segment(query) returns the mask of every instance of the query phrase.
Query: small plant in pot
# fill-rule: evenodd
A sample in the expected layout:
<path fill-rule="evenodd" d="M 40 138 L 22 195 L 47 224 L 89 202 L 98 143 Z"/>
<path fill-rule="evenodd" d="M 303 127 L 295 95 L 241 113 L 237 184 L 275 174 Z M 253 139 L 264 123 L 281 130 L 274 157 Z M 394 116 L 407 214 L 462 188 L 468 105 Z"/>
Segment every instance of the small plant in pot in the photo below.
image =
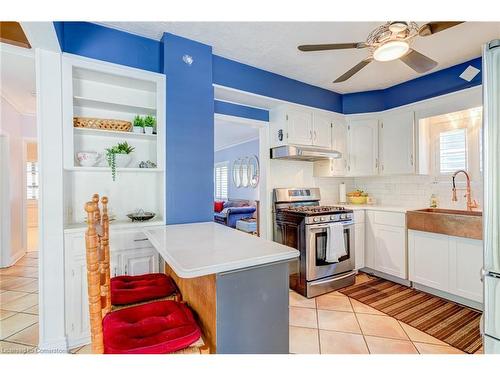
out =
<path fill-rule="evenodd" d="M 133 124 L 133 132 L 136 133 L 144 133 L 144 129 L 145 123 L 144 125 L 144 120 L 141 116 L 137 115 L 134 117 Z"/>
<path fill-rule="evenodd" d="M 144 130 L 146 134 L 153 134 L 153 131 L 156 124 L 156 120 L 154 116 L 149 115 L 144 118 Z"/>
<path fill-rule="evenodd" d="M 131 154 L 135 148 L 131 146 L 126 142 L 122 142 L 110 148 L 106 148 L 106 156 L 108 164 L 111 169 L 113 182 L 116 180 L 116 168 L 121 167 L 123 168 L 128 166 L 131 161 Z"/>

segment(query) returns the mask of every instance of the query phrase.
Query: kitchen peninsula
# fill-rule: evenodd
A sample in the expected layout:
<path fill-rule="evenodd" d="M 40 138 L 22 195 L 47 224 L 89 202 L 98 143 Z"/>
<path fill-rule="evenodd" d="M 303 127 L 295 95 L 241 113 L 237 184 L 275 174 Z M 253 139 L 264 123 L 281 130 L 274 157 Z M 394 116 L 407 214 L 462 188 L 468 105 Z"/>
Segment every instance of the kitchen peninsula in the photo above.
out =
<path fill-rule="evenodd" d="M 212 353 L 288 353 L 289 347 L 288 324 L 289 278 L 288 264 L 299 256 L 299 252 L 295 249 L 211 222 L 173 225 L 145 229 L 144 234 L 166 262 L 165 272 L 173 277 L 182 294 L 183 298 L 196 313 L 208 345 Z"/>

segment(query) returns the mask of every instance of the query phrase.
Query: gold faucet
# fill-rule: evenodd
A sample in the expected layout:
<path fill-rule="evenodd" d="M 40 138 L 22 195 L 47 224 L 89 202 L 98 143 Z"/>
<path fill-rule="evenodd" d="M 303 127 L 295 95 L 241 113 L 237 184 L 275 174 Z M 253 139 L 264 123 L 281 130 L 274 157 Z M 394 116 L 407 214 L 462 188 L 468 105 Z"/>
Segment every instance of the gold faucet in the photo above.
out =
<path fill-rule="evenodd" d="M 452 185 L 453 183 L 452 192 L 452 201 L 456 202 L 457 200 L 458 202 L 456 191 L 457 190 L 455 184 L 455 178 L 459 173 L 463 173 L 466 177 L 466 193 L 465 195 L 467 203 L 467 209 L 468 211 L 472 211 L 473 209 L 478 207 L 476 200 L 471 200 L 471 196 L 470 175 L 464 170 L 457 170 L 452 176 Z"/>

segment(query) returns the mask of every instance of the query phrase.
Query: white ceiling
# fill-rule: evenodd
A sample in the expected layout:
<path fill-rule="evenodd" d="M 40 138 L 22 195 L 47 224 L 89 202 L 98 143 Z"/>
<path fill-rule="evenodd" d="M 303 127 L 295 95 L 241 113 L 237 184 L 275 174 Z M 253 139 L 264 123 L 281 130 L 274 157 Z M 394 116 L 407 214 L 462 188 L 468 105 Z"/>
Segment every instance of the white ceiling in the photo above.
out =
<path fill-rule="evenodd" d="M 248 124 L 244 124 L 215 118 L 214 122 L 215 126 L 214 145 L 215 150 L 219 150 L 234 145 L 238 144 L 258 138 L 259 134 L 259 129 Z"/>
<path fill-rule="evenodd" d="M 36 97 L 34 94 L 36 91 L 35 68 L 35 62 L 31 52 L 20 51 L 18 55 L 17 51 L 17 47 L 8 46 L 4 44 L 0 44 L 0 93 L 7 101 L 15 107 L 17 111 L 23 114 L 35 114 L 36 110 Z"/>
<path fill-rule="evenodd" d="M 211 45 L 215 54 L 238 61 L 304 82 L 341 93 L 371 90 L 385 88 L 420 76 L 401 61 L 383 62 L 373 62 L 349 80 L 343 83 L 333 84 L 333 80 L 345 72 L 367 56 L 367 50 L 349 50 L 314 52 L 304 53 L 297 50 L 297 45 L 304 44 L 354 42 L 364 41 L 369 32 L 384 22 L 378 22 L 214 22 L 106 22 L 101 24 L 158 40 L 164 32 L 169 32 Z M 490 40 L 500 37 L 500 22 L 467 22 L 426 38 L 417 37 L 412 45 L 415 49 L 437 61 L 438 65 L 434 70 L 438 70 L 481 56 L 481 45 Z"/>

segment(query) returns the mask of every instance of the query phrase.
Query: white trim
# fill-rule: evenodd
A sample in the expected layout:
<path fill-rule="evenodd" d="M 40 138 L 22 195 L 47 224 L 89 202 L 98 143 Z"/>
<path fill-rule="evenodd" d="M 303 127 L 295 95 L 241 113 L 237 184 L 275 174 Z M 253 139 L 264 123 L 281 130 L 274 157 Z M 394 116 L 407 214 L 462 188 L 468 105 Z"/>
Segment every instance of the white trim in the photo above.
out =
<path fill-rule="evenodd" d="M 237 146 L 253 141 L 258 140 L 259 138 L 259 136 L 255 136 L 257 137 L 252 137 L 248 139 L 241 141 L 236 142 L 231 144 L 222 146 L 223 147 L 215 148 L 214 151 L 216 152 L 220 151 Z"/>
<path fill-rule="evenodd" d="M 65 288 L 64 265 L 63 202 L 63 179 L 62 92 L 61 54 L 46 50 L 36 49 L 35 55 L 37 97 L 37 132 L 40 180 L 39 205 L 39 265 L 39 347 L 45 349 L 54 349 L 67 350 L 67 345 L 65 326 Z"/>
<path fill-rule="evenodd" d="M 3 52 L 20 56 L 32 58 L 34 59 L 35 58 L 35 54 L 33 49 L 29 49 L 22 47 L 16 46 L 9 44 L 1 42 L 0 43 L 0 52 L 3 53 Z"/>
<path fill-rule="evenodd" d="M 166 75 L 165 74 L 151 71 L 128 66 L 90 58 L 65 52 L 62 52 L 63 60 L 67 60 L 71 65 L 90 70 L 102 71 L 104 68 L 109 73 L 114 73 L 118 75 L 122 75 L 129 76 L 133 78 L 141 79 L 149 81 L 152 81 L 152 76 L 156 77 L 156 79 L 165 79 Z"/>
<path fill-rule="evenodd" d="M 33 50 L 34 49 L 43 49 L 49 51 L 60 53 L 61 51 L 57 35 L 55 28 L 54 23 L 50 21 L 43 22 L 19 22 Z"/>
<path fill-rule="evenodd" d="M 230 115 L 215 113 L 214 114 L 214 120 L 218 120 L 229 121 L 246 125 L 249 125 L 255 127 L 267 126 L 269 122 L 260 120 L 253 119 L 242 117 Z"/>

